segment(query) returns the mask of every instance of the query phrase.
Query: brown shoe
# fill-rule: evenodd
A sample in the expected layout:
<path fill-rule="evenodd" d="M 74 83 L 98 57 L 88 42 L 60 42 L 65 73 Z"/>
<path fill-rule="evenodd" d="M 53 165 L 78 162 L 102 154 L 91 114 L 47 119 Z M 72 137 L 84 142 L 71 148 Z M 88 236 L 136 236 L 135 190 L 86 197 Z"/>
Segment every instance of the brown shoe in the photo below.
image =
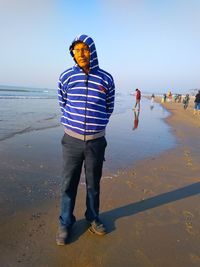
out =
<path fill-rule="evenodd" d="M 107 233 L 106 230 L 105 226 L 103 224 L 100 220 L 94 220 L 94 221 L 89 224 L 91 224 L 88 230 L 90 232 L 94 234 L 96 234 L 100 236 L 102 236 L 106 234 Z"/>
<path fill-rule="evenodd" d="M 67 242 L 67 240 L 69 236 L 69 228 L 67 228 L 63 226 L 59 226 L 56 236 L 56 241 L 57 245 L 62 246 L 60 245 L 65 245 Z"/>

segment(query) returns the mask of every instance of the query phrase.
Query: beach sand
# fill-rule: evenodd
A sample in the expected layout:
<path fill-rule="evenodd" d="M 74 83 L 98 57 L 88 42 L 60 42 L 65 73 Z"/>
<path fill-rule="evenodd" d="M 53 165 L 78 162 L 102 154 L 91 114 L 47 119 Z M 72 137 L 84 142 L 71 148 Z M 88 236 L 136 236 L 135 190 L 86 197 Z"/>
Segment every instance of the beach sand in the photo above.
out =
<path fill-rule="evenodd" d="M 0 151 L 3 156 L 0 170 L 1 174 L 0 205 L 1 209 L 0 226 L 0 266 L 4 267 L 9 266 L 66 267 L 102 267 L 133 267 L 187 267 L 200 266 L 200 173 L 200 159 L 199 155 L 200 147 L 199 137 L 200 129 L 200 116 L 193 116 L 192 105 L 187 110 L 183 110 L 182 104 L 174 103 L 167 103 L 163 105 L 172 113 L 166 120 L 177 139 L 177 147 L 156 157 L 152 157 L 138 162 L 128 169 L 120 170 L 114 174 L 104 174 L 101 185 L 101 217 L 108 229 L 108 234 L 103 237 L 98 237 L 89 233 L 84 219 L 85 201 L 85 186 L 81 183 L 78 193 L 75 212 L 77 221 L 73 228 L 72 236 L 66 246 L 58 247 L 55 242 L 55 236 L 57 228 L 57 218 L 59 213 L 60 159 L 60 144 L 56 142 L 62 134 L 62 128 L 34 132 L 12 138 L 3 142 Z M 51 141 L 55 146 L 49 146 Z"/>

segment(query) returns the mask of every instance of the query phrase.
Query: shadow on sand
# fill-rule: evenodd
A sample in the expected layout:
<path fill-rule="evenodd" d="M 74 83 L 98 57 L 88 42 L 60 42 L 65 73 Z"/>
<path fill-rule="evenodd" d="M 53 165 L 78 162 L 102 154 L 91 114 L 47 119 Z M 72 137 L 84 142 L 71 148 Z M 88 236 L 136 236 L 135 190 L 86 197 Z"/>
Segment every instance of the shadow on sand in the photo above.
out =
<path fill-rule="evenodd" d="M 175 190 L 158 195 L 145 200 L 140 201 L 135 203 L 133 203 L 104 212 L 101 215 L 101 217 L 107 226 L 108 234 L 116 229 L 115 224 L 116 220 L 123 217 L 132 216 L 138 213 L 154 208 L 189 197 L 196 195 L 200 193 L 200 182 L 195 183 Z M 73 242 L 77 239 L 87 230 L 87 226 L 85 220 L 81 220 L 77 222 L 77 223 L 74 230 L 74 235 L 72 239 L 71 237 L 71 242 Z"/>

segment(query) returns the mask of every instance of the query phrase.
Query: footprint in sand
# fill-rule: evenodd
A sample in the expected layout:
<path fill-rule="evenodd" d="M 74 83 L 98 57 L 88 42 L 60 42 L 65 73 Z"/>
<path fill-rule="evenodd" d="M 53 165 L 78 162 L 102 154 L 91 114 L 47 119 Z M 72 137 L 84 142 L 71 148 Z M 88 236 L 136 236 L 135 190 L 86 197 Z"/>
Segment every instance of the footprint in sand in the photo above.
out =
<path fill-rule="evenodd" d="M 187 211 L 184 211 L 183 214 L 185 218 L 185 222 L 186 230 L 189 234 L 193 234 L 194 233 L 193 230 L 193 220 L 194 216 L 191 212 Z"/>
<path fill-rule="evenodd" d="M 186 158 L 186 162 L 187 160 L 186 166 L 192 166 L 193 164 L 192 163 L 192 159 L 191 154 L 189 150 L 184 150 L 184 155 Z"/>
<path fill-rule="evenodd" d="M 126 185 L 127 184 L 129 188 L 133 188 L 134 187 L 134 183 L 131 181 L 126 181 Z"/>
<path fill-rule="evenodd" d="M 192 263 L 196 264 L 200 264 L 200 256 L 196 254 L 190 254 L 190 259 Z"/>
<path fill-rule="evenodd" d="M 188 157 L 190 156 L 190 151 L 188 150 L 184 150 L 184 155 Z"/>

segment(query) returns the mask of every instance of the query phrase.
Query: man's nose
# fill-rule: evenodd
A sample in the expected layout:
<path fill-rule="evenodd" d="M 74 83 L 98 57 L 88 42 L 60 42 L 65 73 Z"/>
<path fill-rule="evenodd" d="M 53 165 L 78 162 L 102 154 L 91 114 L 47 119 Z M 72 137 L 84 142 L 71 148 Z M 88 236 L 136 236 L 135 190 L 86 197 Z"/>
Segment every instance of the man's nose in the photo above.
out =
<path fill-rule="evenodd" d="M 82 57 L 85 53 L 83 49 L 80 49 L 80 54 Z"/>

